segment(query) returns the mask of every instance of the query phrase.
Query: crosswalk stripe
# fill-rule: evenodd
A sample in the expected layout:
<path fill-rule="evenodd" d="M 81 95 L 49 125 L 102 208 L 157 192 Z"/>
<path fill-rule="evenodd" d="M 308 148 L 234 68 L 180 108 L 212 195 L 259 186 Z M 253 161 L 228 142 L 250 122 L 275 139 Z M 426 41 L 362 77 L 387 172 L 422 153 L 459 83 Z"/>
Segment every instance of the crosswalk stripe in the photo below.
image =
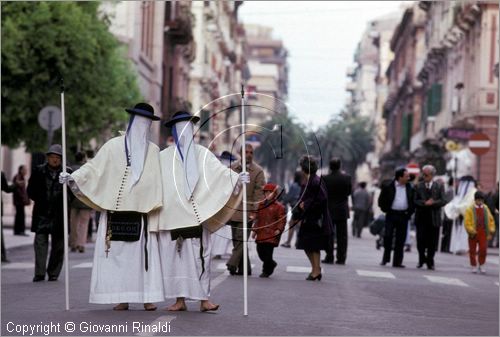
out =
<path fill-rule="evenodd" d="M 311 267 L 292 266 L 287 266 L 286 268 L 286 272 L 304 273 L 310 273 L 311 271 Z"/>
<path fill-rule="evenodd" d="M 92 262 L 84 262 L 86 263 L 81 263 L 73 266 L 72 268 L 92 268 L 93 264 Z"/>
<path fill-rule="evenodd" d="M 356 270 L 357 274 L 361 276 L 371 277 L 388 278 L 394 279 L 395 277 L 392 273 L 388 272 L 373 271 L 363 270 Z"/>
<path fill-rule="evenodd" d="M 494 258 L 492 259 L 488 259 L 488 261 L 486 262 L 494 264 L 499 265 L 499 260 L 498 258 Z"/>
<path fill-rule="evenodd" d="M 34 263 L 30 262 L 11 262 L 13 263 L 6 264 L 2 264 L 2 269 L 30 269 L 34 268 Z"/>
<path fill-rule="evenodd" d="M 432 282 L 437 283 L 452 285 L 468 287 L 469 285 L 460 280 L 461 279 L 445 277 L 437 276 L 424 275 L 425 278 Z"/>
<path fill-rule="evenodd" d="M 171 329 L 170 322 L 176 318 L 176 316 L 167 315 L 161 316 L 147 325 L 137 326 L 137 329 L 144 331 L 134 334 L 137 336 L 147 336 L 162 335 L 166 335 L 170 333 Z M 157 331 L 159 329 L 153 329 L 154 325 L 156 327 L 160 326 L 160 329 L 168 330 L 166 331 Z M 139 322 L 132 323 L 138 325 Z M 134 326 L 131 327 L 134 329 Z M 156 331 L 158 332 L 152 332 Z"/>

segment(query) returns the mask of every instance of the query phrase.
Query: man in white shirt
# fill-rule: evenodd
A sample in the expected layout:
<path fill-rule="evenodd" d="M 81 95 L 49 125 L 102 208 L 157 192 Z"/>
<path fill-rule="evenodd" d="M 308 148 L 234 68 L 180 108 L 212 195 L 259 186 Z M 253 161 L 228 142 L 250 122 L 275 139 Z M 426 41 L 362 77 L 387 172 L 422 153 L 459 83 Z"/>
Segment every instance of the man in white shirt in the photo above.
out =
<path fill-rule="evenodd" d="M 400 268 L 404 268 L 403 262 L 404 250 L 404 243 L 406 238 L 408 221 L 414 211 L 414 205 L 413 196 L 414 192 L 413 188 L 409 182 L 409 173 L 405 167 L 396 169 L 394 179 L 387 183 L 383 184 L 378 201 L 379 206 L 382 211 L 386 213 L 386 218 L 384 242 L 384 253 L 381 265 L 384 265 L 390 261 L 394 232 L 395 234 L 395 239 L 393 263 L 393 267 Z"/>

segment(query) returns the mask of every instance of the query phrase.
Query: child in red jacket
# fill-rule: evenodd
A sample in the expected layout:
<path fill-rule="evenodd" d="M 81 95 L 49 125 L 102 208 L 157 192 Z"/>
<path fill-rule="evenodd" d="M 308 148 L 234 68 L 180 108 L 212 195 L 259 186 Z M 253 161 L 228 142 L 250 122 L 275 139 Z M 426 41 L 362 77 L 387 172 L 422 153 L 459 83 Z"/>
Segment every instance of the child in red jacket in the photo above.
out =
<path fill-rule="evenodd" d="M 266 278 L 272 274 L 277 264 L 273 259 L 273 249 L 279 245 L 281 235 L 284 230 L 286 223 L 286 215 L 285 208 L 281 203 L 277 201 L 279 186 L 269 183 L 262 188 L 265 196 L 265 200 L 259 204 L 256 218 L 252 227 L 252 238 L 256 238 L 258 256 L 263 262 L 262 272 L 259 277 Z"/>

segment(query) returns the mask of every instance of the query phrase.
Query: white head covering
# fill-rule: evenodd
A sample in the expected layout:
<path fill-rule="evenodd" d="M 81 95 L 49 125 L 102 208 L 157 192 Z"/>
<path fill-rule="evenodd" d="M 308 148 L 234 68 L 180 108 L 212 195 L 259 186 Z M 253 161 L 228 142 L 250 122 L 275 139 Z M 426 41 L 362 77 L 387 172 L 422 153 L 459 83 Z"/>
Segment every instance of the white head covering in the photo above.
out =
<path fill-rule="evenodd" d="M 193 132 L 193 123 L 189 121 L 181 121 L 173 125 L 173 134 L 177 149 L 183 162 L 184 178 L 184 191 L 185 197 L 189 200 L 193 193 L 199 179 L 199 175 L 195 147 Z"/>
<path fill-rule="evenodd" d="M 129 188 L 131 189 L 139 180 L 142 174 L 149 144 L 149 138 L 150 134 L 149 132 L 152 121 L 151 119 L 138 115 L 132 115 L 129 124 L 126 135 L 125 134 L 128 150 L 128 154 L 130 158 L 131 176 Z"/>

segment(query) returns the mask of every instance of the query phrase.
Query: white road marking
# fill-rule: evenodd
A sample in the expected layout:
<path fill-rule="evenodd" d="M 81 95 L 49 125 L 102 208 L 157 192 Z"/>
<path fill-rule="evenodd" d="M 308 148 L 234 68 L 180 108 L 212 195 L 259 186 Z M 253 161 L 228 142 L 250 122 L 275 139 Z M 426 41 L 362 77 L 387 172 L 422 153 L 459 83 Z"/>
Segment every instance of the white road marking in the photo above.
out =
<path fill-rule="evenodd" d="M 292 266 L 287 266 L 286 268 L 286 272 L 304 273 L 310 273 L 311 271 L 311 267 Z"/>
<path fill-rule="evenodd" d="M 446 277 L 436 276 L 424 275 L 425 278 L 432 282 L 437 283 L 452 285 L 468 287 L 468 284 L 465 283 L 459 279 Z"/>
<path fill-rule="evenodd" d="M 495 282 L 496 285 L 499 286 L 499 282 Z"/>
<path fill-rule="evenodd" d="M 357 274 L 361 276 L 371 277 L 388 278 L 395 279 L 395 277 L 392 273 L 388 272 L 373 271 L 361 270 L 356 270 Z"/>
<path fill-rule="evenodd" d="M 499 260 L 498 258 L 494 258 L 492 259 L 488 259 L 487 263 L 491 263 L 494 264 L 499 265 Z"/>
<path fill-rule="evenodd" d="M 3 263 L 1 268 L 4 269 L 30 269 L 34 268 L 34 263 L 30 262 L 14 262 L 12 263 L 4 264 Z"/>
<path fill-rule="evenodd" d="M 172 320 L 176 319 L 176 316 L 165 315 L 159 317 L 155 320 L 148 324 L 140 324 L 143 322 L 134 321 L 131 328 L 133 332 L 140 331 L 134 335 L 139 336 L 144 336 L 163 335 L 167 335 L 173 332 L 170 323 Z"/>
<path fill-rule="evenodd" d="M 72 268 L 92 268 L 93 264 L 92 262 L 84 262 L 86 263 L 81 263 L 73 266 Z"/>

